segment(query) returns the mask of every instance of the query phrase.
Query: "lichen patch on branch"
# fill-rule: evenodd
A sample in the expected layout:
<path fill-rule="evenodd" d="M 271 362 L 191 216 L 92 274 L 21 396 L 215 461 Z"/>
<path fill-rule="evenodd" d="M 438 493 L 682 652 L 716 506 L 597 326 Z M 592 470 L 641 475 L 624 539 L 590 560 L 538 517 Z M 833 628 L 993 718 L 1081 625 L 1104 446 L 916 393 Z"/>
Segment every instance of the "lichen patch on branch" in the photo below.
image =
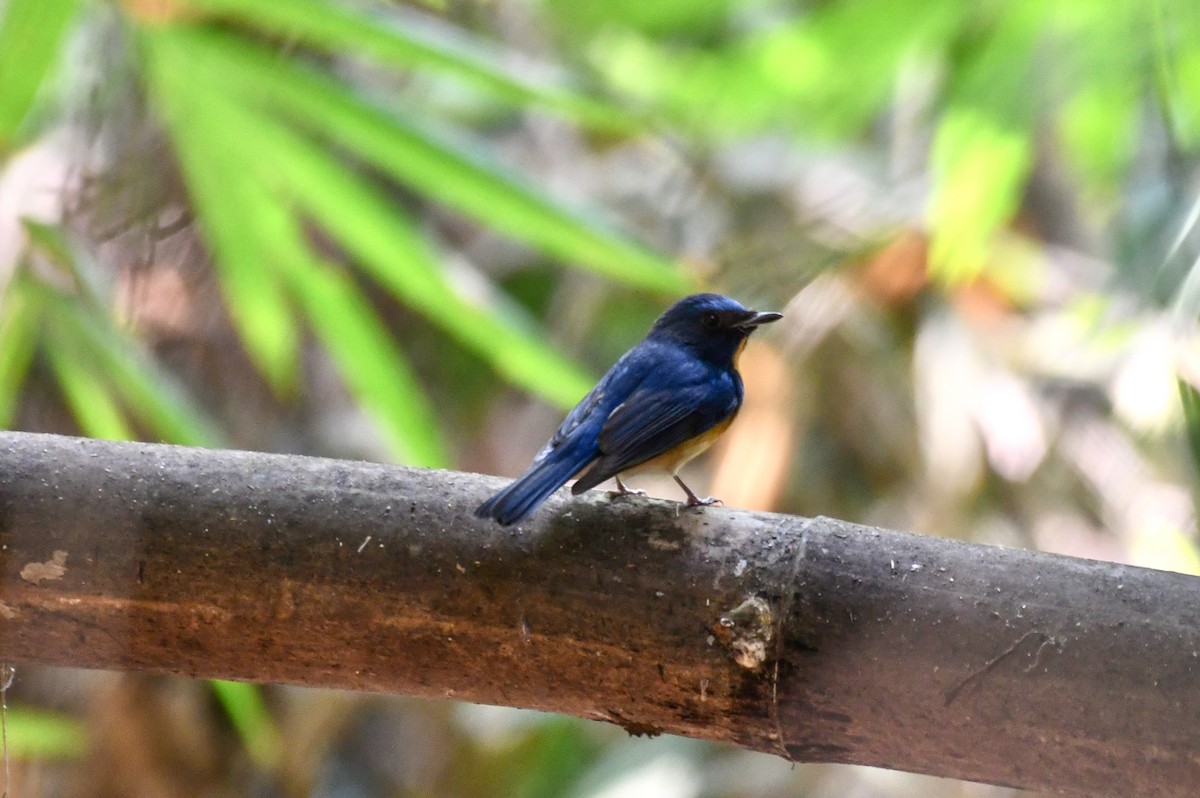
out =
<path fill-rule="evenodd" d="M 733 658 L 741 667 L 751 670 L 757 669 L 767 660 L 768 647 L 774 638 L 775 632 L 774 617 L 768 602 L 759 596 L 750 596 L 735 608 L 722 616 L 712 627 L 713 634 L 730 652 Z"/>
<path fill-rule="evenodd" d="M 32 562 L 25 565 L 20 572 L 21 578 L 36 585 L 44 581 L 57 580 L 62 578 L 66 572 L 66 562 L 69 552 L 62 550 L 55 550 L 51 559 L 45 562 Z"/>

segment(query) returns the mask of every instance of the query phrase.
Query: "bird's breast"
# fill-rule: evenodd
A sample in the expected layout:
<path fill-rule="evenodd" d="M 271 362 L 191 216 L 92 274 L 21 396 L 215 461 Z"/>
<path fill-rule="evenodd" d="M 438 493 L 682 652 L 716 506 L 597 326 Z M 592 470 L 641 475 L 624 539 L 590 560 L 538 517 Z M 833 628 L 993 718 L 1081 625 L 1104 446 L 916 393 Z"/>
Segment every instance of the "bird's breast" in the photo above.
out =
<path fill-rule="evenodd" d="M 664 471 L 674 476 L 688 462 L 707 450 L 729 427 L 736 416 L 736 412 L 704 432 L 665 452 L 630 469 L 626 473 L 646 471 Z"/>

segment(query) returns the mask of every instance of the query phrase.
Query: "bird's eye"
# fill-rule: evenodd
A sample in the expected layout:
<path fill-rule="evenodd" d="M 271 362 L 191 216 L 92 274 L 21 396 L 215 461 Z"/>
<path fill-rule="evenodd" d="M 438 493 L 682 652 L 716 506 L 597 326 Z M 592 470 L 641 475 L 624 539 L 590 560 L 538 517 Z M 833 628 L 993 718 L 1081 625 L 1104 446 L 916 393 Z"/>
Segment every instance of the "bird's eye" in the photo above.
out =
<path fill-rule="evenodd" d="M 715 311 L 707 311 L 701 317 L 701 323 L 706 329 L 715 330 L 720 326 L 720 317 Z"/>

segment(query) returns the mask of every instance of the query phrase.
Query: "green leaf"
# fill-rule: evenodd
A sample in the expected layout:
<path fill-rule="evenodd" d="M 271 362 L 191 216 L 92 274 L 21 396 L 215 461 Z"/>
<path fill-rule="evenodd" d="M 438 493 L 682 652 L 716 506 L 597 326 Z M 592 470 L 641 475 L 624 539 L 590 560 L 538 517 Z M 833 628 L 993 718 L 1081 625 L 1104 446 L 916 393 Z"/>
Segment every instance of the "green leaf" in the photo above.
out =
<path fill-rule="evenodd" d="M 1197 112 L 1197 103 L 1200 99 L 1200 58 L 1191 44 L 1200 30 L 1200 17 L 1193 3 L 1156 0 L 1147 5 L 1153 33 L 1152 50 L 1157 100 L 1162 109 L 1173 142 L 1187 150 L 1195 150 L 1200 143 L 1200 116 Z"/>
<path fill-rule="evenodd" d="M 371 59 L 381 64 L 402 68 L 426 68 L 459 78 L 521 106 L 537 103 L 591 127 L 631 133 L 641 125 L 618 109 L 574 90 L 562 75 L 544 65 L 531 63 L 529 58 L 514 64 L 510 55 L 497 50 L 496 46 L 427 15 L 396 5 L 380 6 L 376 15 L 321 0 L 187 0 L 192 7 L 227 16 L 319 49 Z"/>
<path fill-rule="evenodd" d="M 1045 40 L 1052 4 L 1023 0 L 993 7 L 982 13 L 989 27 L 976 46 L 967 49 L 947 88 L 947 107 L 937 125 L 930 155 L 934 182 L 929 215 L 932 228 L 931 273 L 947 284 L 976 277 L 982 270 L 997 263 L 991 255 L 996 236 L 1017 212 L 1034 158 L 1033 133 L 1037 94 L 1030 87 L 1038 84 L 1038 45 Z"/>
<path fill-rule="evenodd" d="M 88 737 L 85 725 L 72 717 L 42 709 L 11 706 L 6 710 L 5 721 L 9 754 L 15 758 L 26 759 L 59 760 L 80 758 L 86 753 Z"/>
<path fill-rule="evenodd" d="M 1200 473 L 1200 393 L 1192 382 L 1183 378 L 1178 378 L 1177 383 L 1184 415 L 1187 436 L 1193 460 L 1198 473 Z"/>
<path fill-rule="evenodd" d="M 215 447 L 222 443 L 222 436 L 204 412 L 154 360 L 145 353 L 130 335 L 117 328 L 107 308 L 87 279 L 89 271 L 81 261 L 83 255 L 73 248 L 58 228 L 26 222 L 30 237 L 30 248 L 57 266 L 69 277 L 76 293 L 69 297 L 43 283 L 28 278 L 21 289 L 39 304 L 52 329 L 58 331 L 59 359 L 56 370 L 70 379 L 78 378 L 82 367 L 108 383 L 125 400 L 125 409 L 163 440 L 184 445 Z M 111 432 L 101 437 L 114 437 L 122 426 L 115 423 L 113 410 L 97 409 L 90 421 Z M 82 363 L 71 362 L 65 353 L 73 353 Z"/>
<path fill-rule="evenodd" d="M 162 440 L 183 445 L 214 447 L 222 445 L 223 437 L 201 408 L 127 335 L 117 329 L 108 317 L 87 310 L 74 298 L 65 297 L 43 285 L 31 282 L 53 326 L 80 356 L 123 399 L 126 410 Z M 77 364 L 67 363 L 68 370 Z"/>
<path fill-rule="evenodd" d="M 0 23 L 0 79 L 0 153 L 11 151 L 18 143 L 18 129 L 33 105 L 40 86 L 60 56 L 63 42 L 71 21 L 79 5 L 79 0 L 9 0 L 5 5 Z"/>
<path fill-rule="evenodd" d="M 855 0 L 848 2 L 806 4 L 803 12 L 722 40 L 686 45 L 676 36 L 665 39 L 640 34 L 630 27 L 607 24 L 588 50 L 591 63 L 616 90 L 669 117 L 674 128 L 682 126 L 702 135 L 738 139 L 757 136 L 768 130 L 796 135 L 809 147 L 814 140 L 840 142 L 856 138 L 892 104 L 906 105 L 911 101 L 896 98 L 897 80 L 942 47 L 971 7 L 960 0 Z"/>
<path fill-rule="evenodd" d="M 410 366 L 362 292 L 342 270 L 312 257 L 293 212 L 282 198 L 273 198 L 264 192 L 243 192 L 245 218 L 257 229 L 257 236 L 274 251 L 279 272 L 303 309 L 304 314 L 354 396 L 379 424 L 392 450 L 400 461 L 428 467 L 447 467 L 450 459 L 438 431 L 435 414 Z"/>
<path fill-rule="evenodd" d="M 68 407 L 84 435 L 93 438 L 112 440 L 133 440 L 134 436 L 121 409 L 113 399 L 104 380 L 95 367 L 95 363 L 58 326 L 51 326 L 45 347 L 46 353 Z"/>
<path fill-rule="evenodd" d="M 561 205 L 473 148 L 451 142 L 445 133 L 434 134 L 414 121 L 374 108 L 342 85 L 297 62 L 282 59 L 242 39 L 215 30 L 177 29 L 171 34 L 176 46 L 227 91 L 236 91 L 253 102 L 285 112 L 317 134 L 327 136 L 404 183 L 514 237 L 608 277 L 643 288 L 675 294 L 688 290 L 689 280 L 670 263 L 597 222 Z"/>
<path fill-rule="evenodd" d="M 46 352 L 68 404 L 84 432 L 92 437 L 111 439 L 133 439 L 128 416 L 132 416 L 161 438 L 174 443 L 213 447 L 221 444 L 223 438 L 203 412 L 132 338 L 118 329 L 87 278 L 88 270 L 80 261 L 81 257 L 58 228 L 27 222 L 31 249 L 68 276 L 76 293 L 69 297 L 21 271 L 14 279 L 4 300 L 9 311 L 0 327 L 0 414 L 11 415 L 17 375 L 24 370 L 20 360 L 31 356 L 29 336 L 34 332 L 22 328 L 41 320 L 47 329 Z M 123 397 L 123 407 L 114 397 Z"/>
<path fill-rule="evenodd" d="M 1091 83 L 1082 86 L 1078 92 L 1061 105 L 1059 110 L 1058 129 L 1063 155 L 1094 185 L 1101 185 L 1110 190 L 1118 186 L 1137 151 L 1136 141 L 1141 99 L 1132 85 Z"/>
<path fill-rule="evenodd" d="M 1007 129 L 1029 128 L 1036 113 L 1038 93 L 1031 89 L 1044 76 L 1039 73 L 1039 45 L 1045 46 L 1047 33 L 1053 23 L 1048 17 L 1057 6 L 1035 0 L 1016 0 L 1005 4 L 998 4 L 975 15 L 977 22 L 986 25 L 986 34 L 979 35 L 960 57 L 947 88 L 948 111 L 970 108 L 994 121 L 995 126 Z M 962 21 L 969 27 L 971 15 Z"/>
<path fill-rule="evenodd" d="M 289 281 L 304 306 L 315 331 L 354 394 L 380 424 L 390 443 L 406 462 L 429 467 L 446 467 L 451 462 L 438 434 L 435 416 L 414 373 L 364 296 L 347 275 L 330 266 L 298 257 L 289 263 Z"/>
<path fill-rule="evenodd" d="M 988 116 L 967 107 L 949 110 L 940 123 L 934 140 L 932 157 L 935 185 L 929 214 L 933 235 L 930 263 L 932 273 L 949 284 L 974 277 L 986 266 L 992 237 L 1009 221 L 1018 208 L 1025 179 L 1032 165 L 1033 147 L 1028 131 L 1004 127 Z"/>
<path fill-rule="evenodd" d="M 266 264 L 279 291 L 294 296 L 353 394 L 378 423 L 392 449 L 400 460 L 420 465 L 445 467 L 450 460 L 437 429 L 435 415 L 405 359 L 359 288 L 340 270 L 320 262 L 310 250 L 291 199 L 276 187 L 289 171 L 283 168 L 294 157 L 287 147 L 276 147 L 269 120 L 230 101 L 201 76 L 172 87 L 175 92 L 188 94 L 185 103 L 220 123 L 190 124 L 197 137 L 186 141 L 206 168 L 202 179 L 222 188 L 221 197 L 229 215 L 222 222 L 238 221 L 236 232 L 246 257 Z M 347 180 L 348 176 L 334 166 L 334 182 Z M 272 152 L 275 158 L 264 165 L 262 152 Z M 168 48 L 157 53 L 169 62 L 172 51 Z M 256 130 L 253 140 L 246 138 L 244 130 Z"/>
<path fill-rule="evenodd" d="M 148 58 L 155 96 L 179 155 L 197 213 L 199 225 L 212 248 L 221 287 L 232 318 L 255 365 L 279 395 L 293 391 L 299 372 L 299 330 L 281 282 L 273 251 L 256 238 L 262 222 L 247 217 L 239 189 L 244 185 L 242 165 L 228 156 L 228 150 L 222 143 L 230 138 L 248 136 L 247 130 L 221 111 L 229 107 L 226 103 L 208 103 L 189 80 L 185 66 L 160 58 Z"/>
<path fill-rule="evenodd" d="M 89 255 L 72 245 L 61 227 L 44 224 L 27 219 L 22 219 L 22 225 L 28 235 L 29 247 L 46 257 L 48 261 L 59 267 L 65 277 L 69 278 L 71 289 L 85 305 L 94 311 L 105 312 L 105 305 L 101 298 L 101 293 L 90 276 L 97 271 L 85 262 Z"/>
<path fill-rule="evenodd" d="M 264 771 L 271 772 L 278 766 L 283 750 L 283 739 L 263 698 L 261 688 L 253 684 L 223 680 L 210 680 L 209 683 L 216 697 L 242 741 L 252 761 Z"/>
<path fill-rule="evenodd" d="M 308 248 L 291 203 L 264 190 L 267 181 L 256 183 L 246 180 L 238 191 L 245 220 L 257 229 L 256 237 L 275 253 L 277 267 L 353 395 L 375 419 L 400 461 L 428 467 L 447 467 L 450 459 L 438 431 L 435 414 L 410 366 L 362 292 L 342 269 L 316 259 Z M 253 179 L 254 170 L 248 163 L 244 173 Z"/>
<path fill-rule="evenodd" d="M 177 31 L 153 30 L 143 37 L 159 68 L 180 77 L 173 90 L 190 92 L 201 98 L 192 101 L 226 120 L 226 126 L 202 138 L 205 146 L 220 151 L 220 157 L 206 161 L 212 179 L 223 184 L 228 199 L 240 194 L 246 182 L 277 187 L 275 205 L 295 203 L 358 259 L 360 265 L 394 295 L 483 357 L 508 379 L 563 406 L 572 406 L 588 389 L 593 381 L 543 340 L 536 331 L 477 303 L 469 302 L 450 286 L 436 254 L 386 196 L 335 160 L 328 151 L 258 109 L 238 104 L 239 95 L 230 94 L 223 64 L 211 70 L 212 60 L 196 58 L 191 36 L 180 37 Z M 263 225 L 254 221 L 261 213 L 237 212 L 243 227 Z M 243 239 L 250 242 L 257 234 L 242 229 Z M 268 244 L 269 250 L 282 251 L 278 244 Z M 243 134 L 253 129 L 253 138 Z"/>
<path fill-rule="evenodd" d="M 362 181 L 346 179 L 342 169 L 320 149 L 280 127 L 264 122 L 255 128 L 279 156 L 274 164 L 277 174 L 286 181 L 296 200 L 357 258 L 362 268 L 398 297 L 442 327 L 461 342 L 483 355 L 497 370 L 511 380 L 561 405 L 573 405 L 588 389 L 593 380 L 531 333 L 505 324 L 484 308 L 468 303 L 449 286 L 434 252 L 387 199 Z"/>
<path fill-rule="evenodd" d="M 27 289 L 28 276 L 20 268 L 10 281 L 2 300 L 3 313 L 0 313 L 0 428 L 7 428 L 12 424 L 25 376 L 37 347 L 38 329 L 42 319 L 41 304 L 36 295 Z"/>

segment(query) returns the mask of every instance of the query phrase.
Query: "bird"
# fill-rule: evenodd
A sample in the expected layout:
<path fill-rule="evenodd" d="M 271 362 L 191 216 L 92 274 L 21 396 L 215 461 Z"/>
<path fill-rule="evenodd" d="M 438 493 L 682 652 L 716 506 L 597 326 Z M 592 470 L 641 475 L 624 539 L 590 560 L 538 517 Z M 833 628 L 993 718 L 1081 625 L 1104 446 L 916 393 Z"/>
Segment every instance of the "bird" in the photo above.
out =
<path fill-rule="evenodd" d="M 670 473 L 686 494 L 688 507 L 709 505 L 720 501 L 711 497 L 701 500 L 677 475 L 682 466 L 708 448 L 730 426 L 742 405 L 744 388 L 736 365 L 750 335 L 760 326 L 783 318 L 781 313 L 750 310 L 727 296 L 704 292 L 681 299 L 662 313 L 642 340 L 623 355 L 568 415 L 521 476 L 477 507 L 475 515 L 509 526 L 527 517 L 570 478 L 584 472 L 570 489 L 575 496 L 615 476 L 617 489 L 611 495 L 645 494 L 625 487 L 619 475 L 633 471 L 662 470 Z"/>

